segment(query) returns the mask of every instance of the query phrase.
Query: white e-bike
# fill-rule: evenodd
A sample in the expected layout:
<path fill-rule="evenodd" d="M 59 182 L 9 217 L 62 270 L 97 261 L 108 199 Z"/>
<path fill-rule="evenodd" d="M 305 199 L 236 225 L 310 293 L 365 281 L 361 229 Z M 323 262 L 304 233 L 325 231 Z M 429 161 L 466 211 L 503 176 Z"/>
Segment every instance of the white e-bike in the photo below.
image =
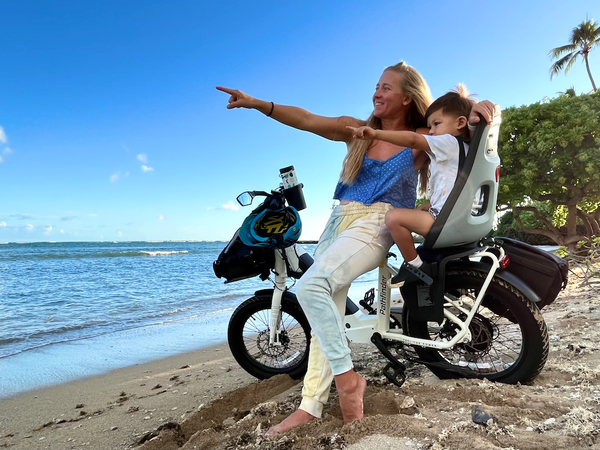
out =
<path fill-rule="evenodd" d="M 432 282 L 418 281 L 406 282 L 401 289 L 401 302 L 392 301 L 392 290 L 389 281 L 399 271 L 383 260 L 379 268 L 377 286 L 369 290 L 357 304 L 348 297 L 344 321 L 346 337 L 352 342 L 373 343 L 389 362 L 382 371 L 390 381 L 401 387 L 405 379 L 405 366 L 401 360 L 422 363 L 440 378 L 485 378 L 506 383 L 528 383 L 540 373 L 547 359 L 549 346 L 547 328 L 539 309 L 555 299 L 543 298 L 510 268 L 505 239 L 485 238 L 492 227 L 495 212 L 500 162 L 497 151 L 498 118 L 489 126 L 482 120 L 475 132 L 469 151 L 461 160 L 456 185 L 425 241 L 418 249 L 419 254 L 432 268 Z M 257 291 L 234 311 L 228 325 L 228 343 L 235 359 L 249 373 L 262 380 L 281 373 L 300 379 L 306 371 L 311 337 L 310 326 L 292 290 L 294 279 L 299 278 L 311 264 L 312 258 L 296 245 L 274 249 L 248 246 L 241 241 L 238 230 L 214 265 L 216 275 L 230 282 L 255 276 L 272 282 L 273 288 Z M 259 208 L 267 204 L 297 204 L 298 185 L 293 191 L 282 186 L 270 192 L 249 191 L 240 195 L 237 200 L 244 206 L 251 204 L 254 197 L 265 197 Z"/>

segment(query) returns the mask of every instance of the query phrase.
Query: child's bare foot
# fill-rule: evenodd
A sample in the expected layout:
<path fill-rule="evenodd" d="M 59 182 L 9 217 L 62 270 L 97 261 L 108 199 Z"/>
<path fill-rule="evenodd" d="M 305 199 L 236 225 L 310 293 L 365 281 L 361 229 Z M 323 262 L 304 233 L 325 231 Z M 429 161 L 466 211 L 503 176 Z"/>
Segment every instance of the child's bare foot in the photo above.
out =
<path fill-rule="evenodd" d="M 366 388 L 366 381 L 362 376 L 351 370 L 335 377 L 336 387 L 338 391 L 341 410 L 343 416 L 344 424 L 348 424 L 352 422 L 363 418 L 363 399 Z"/>
<path fill-rule="evenodd" d="M 265 436 L 271 436 L 282 433 L 292 428 L 302 425 L 311 421 L 315 419 L 316 417 L 301 409 L 298 409 L 280 423 L 270 428 L 265 434 Z"/>

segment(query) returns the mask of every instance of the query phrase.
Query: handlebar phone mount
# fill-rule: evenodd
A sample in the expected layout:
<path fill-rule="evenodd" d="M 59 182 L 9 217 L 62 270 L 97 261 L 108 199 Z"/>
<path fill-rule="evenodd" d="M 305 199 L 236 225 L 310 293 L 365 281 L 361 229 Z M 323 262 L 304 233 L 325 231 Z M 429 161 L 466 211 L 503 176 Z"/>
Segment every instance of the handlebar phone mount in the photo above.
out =
<path fill-rule="evenodd" d="M 303 192 L 303 184 L 299 183 L 296 176 L 296 172 L 293 165 L 280 169 L 280 176 L 282 180 L 283 193 L 288 204 L 298 211 L 300 211 L 306 208 L 306 204 Z"/>

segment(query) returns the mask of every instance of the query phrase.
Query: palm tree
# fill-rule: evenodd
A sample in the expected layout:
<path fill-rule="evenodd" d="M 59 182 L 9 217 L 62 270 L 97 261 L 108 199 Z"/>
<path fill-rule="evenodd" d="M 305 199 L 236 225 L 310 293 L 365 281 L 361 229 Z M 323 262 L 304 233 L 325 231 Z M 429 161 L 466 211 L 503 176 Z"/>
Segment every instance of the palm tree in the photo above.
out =
<path fill-rule="evenodd" d="M 588 55 L 592 48 L 600 43 L 600 27 L 596 21 L 586 20 L 577 27 L 573 29 L 571 36 L 570 43 L 566 45 L 552 49 L 549 53 L 549 56 L 560 59 L 553 64 L 550 69 L 551 79 L 560 72 L 564 70 L 566 75 L 580 54 L 583 57 L 594 91 L 597 91 L 597 89 L 589 67 Z"/>
<path fill-rule="evenodd" d="M 560 96 L 564 96 L 566 95 L 570 97 L 576 97 L 577 95 L 574 86 L 571 86 L 571 87 L 565 90 L 564 92 L 562 91 L 557 92 Z"/>

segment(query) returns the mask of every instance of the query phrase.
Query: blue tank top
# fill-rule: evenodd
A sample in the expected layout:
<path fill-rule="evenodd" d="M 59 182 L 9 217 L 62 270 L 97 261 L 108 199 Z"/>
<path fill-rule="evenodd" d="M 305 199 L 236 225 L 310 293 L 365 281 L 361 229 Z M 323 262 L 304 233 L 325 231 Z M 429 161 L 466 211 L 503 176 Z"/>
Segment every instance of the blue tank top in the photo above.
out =
<path fill-rule="evenodd" d="M 356 180 L 351 186 L 340 182 L 335 189 L 334 198 L 341 201 L 355 201 L 367 205 L 379 202 L 387 203 L 397 208 L 407 208 L 411 209 L 415 207 L 418 176 L 414 167 L 412 150 L 407 148 L 384 161 L 370 159 L 365 155 L 361 170 Z"/>

